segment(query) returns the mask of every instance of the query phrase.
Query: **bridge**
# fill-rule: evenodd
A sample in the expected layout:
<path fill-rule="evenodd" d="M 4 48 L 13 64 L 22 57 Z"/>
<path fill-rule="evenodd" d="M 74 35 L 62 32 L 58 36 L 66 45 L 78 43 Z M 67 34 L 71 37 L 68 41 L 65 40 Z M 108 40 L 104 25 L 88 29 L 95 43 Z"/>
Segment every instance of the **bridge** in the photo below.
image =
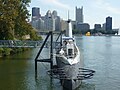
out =
<path fill-rule="evenodd" d="M 38 30 L 37 33 L 39 35 L 46 35 L 52 30 L 46 31 L 42 31 Z M 62 32 L 60 31 L 53 31 L 54 34 L 60 34 Z"/>
<path fill-rule="evenodd" d="M 23 48 L 21 47 L 28 48 L 41 48 L 42 45 L 44 41 L 40 40 L 40 41 L 26 40 L 0 40 L 0 48 L 4 47 L 7 48 Z M 48 40 L 47 43 L 43 46 L 47 48 L 48 47 L 50 47 L 50 43 Z M 53 47 L 57 46 L 55 45 L 59 43 L 60 42 L 53 42 Z"/>

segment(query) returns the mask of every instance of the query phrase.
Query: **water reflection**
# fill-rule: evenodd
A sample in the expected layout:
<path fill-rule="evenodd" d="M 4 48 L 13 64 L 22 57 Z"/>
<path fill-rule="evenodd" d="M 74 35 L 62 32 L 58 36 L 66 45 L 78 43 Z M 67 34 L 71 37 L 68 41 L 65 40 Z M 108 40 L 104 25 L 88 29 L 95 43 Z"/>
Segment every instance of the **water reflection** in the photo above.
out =
<path fill-rule="evenodd" d="M 82 36 L 84 37 L 76 37 L 77 44 L 81 49 L 81 50 L 83 53 L 84 63 L 84 67 L 92 69 L 96 71 L 95 76 L 90 80 L 83 81 L 82 85 L 80 85 L 79 89 L 76 90 L 120 90 L 120 77 L 119 79 L 120 72 L 120 47 L 120 37 L 88 37 Z M 38 68 L 37 77 L 35 77 L 35 70 L 34 64 L 35 66 L 34 59 L 35 58 L 37 51 L 38 53 L 38 48 L 29 51 L 11 56 L 9 56 L 4 58 L 0 58 L 0 90 L 63 90 L 59 80 L 53 79 L 52 81 L 46 72 L 49 70 L 50 65 L 46 63 L 38 63 Z M 42 54 L 43 57 L 44 55 L 44 58 L 48 57 L 49 52 L 46 48 Z"/>
<path fill-rule="evenodd" d="M 93 84 L 88 83 L 84 82 L 82 82 L 82 85 L 80 85 L 79 89 L 76 90 L 95 90 L 95 85 Z"/>

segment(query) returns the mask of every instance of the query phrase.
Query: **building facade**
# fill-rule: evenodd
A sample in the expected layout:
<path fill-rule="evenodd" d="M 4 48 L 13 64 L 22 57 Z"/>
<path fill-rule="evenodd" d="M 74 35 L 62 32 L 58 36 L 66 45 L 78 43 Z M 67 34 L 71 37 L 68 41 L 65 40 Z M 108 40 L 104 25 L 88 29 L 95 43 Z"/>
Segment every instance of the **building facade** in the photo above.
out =
<path fill-rule="evenodd" d="M 44 19 L 45 29 L 46 30 L 51 31 L 49 30 L 55 31 L 55 17 L 54 19 L 50 10 L 48 10 L 46 14 Z"/>
<path fill-rule="evenodd" d="M 104 30 L 106 30 L 106 23 L 103 23 L 102 28 Z"/>
<path fill-rule="evenodd" d="M 54 10 L 52 13 L 52 16 L 55 20 L 55 31 L 60 31 L 61 29 L 61 18 L 57 15 L 57 11 Z"/>
<path fill-rule="evenodd" d="M 78 29 L 75 27 L 77 26 L 76 21 L 72 21 L 72 29 L 74 30 Z"/>
<path fill-rule="evenodd" d="M 58 15 L 55 19 L 55 31 L 61 31 L 61 19 Z"/>
<path fill-rule="evenodd" d="M 83 7 L 79 8 L 76 7 L 76 22 L 79 23 L 83 23 L 84 21 L 84 20 L 83 17 L 84 19 L 83 12 Z"/>
<path fill-rule="evenodd" d="M 101 30 L 101 24 L 95 24 L 94 27 L 95 30 Z"/>
<path fill-rule="evenodd" d="M 85 33 L 90 30 L 90 25 L 87 23 L 78 23 L 77 26 L 77 30 L 78 30 L 84 34 Z"/>
<path fill-rule="evenodd" d="M 36 7 L 33 7 L 32 10 L 32 21 L 39 19 L 41 15 L 40 14 L 40 8 Z"/>
<path fill-rule="evenodd" d="M 108 16 L 106 19 L 106 31 L 109 31 L 107 32 L 112 31 L 112 17 Z"/>
<path fill-rule="evenodd" d="M 58 14 L 57 16 L 57 11 L 54 10 L 52 13 L 53 18 L 57 18 Z"/>
<path fill-rule="evenodd" d="M 40 31 L 44 31 L 44 22 L 40 17 L 39 19 L 32 21 L 32 26 L 36 29 Z"/>
<path fill-rule="evenodd" d="M 61 31 L 67 30 L 67 22 L 65 20 L 61 20 Z"/>

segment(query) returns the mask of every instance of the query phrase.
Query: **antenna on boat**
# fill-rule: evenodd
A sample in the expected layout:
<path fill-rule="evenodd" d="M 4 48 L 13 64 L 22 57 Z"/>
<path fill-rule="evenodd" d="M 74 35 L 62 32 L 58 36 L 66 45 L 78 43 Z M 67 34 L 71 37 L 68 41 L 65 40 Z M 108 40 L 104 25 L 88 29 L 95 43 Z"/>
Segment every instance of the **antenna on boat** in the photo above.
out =
<path fill-rule="evenodd" d="M 71 21 L 69 15 L 69 9 L 68 11 L 68 15 L 67 26 L 68 31 L 67 29 L 66 31 L 66 35 L 67 37 L 71 37 L 72 39 L 72 26 Z"/>
<path fill-rule="evenodd" d="M 70 23 L 69 13 L 69 9 L 68 12 L 68 23 Z"/>
<path fill-rule="evenodd" d="M 69 19 L 69 9 L 68 11 L 68 21 Z"/>

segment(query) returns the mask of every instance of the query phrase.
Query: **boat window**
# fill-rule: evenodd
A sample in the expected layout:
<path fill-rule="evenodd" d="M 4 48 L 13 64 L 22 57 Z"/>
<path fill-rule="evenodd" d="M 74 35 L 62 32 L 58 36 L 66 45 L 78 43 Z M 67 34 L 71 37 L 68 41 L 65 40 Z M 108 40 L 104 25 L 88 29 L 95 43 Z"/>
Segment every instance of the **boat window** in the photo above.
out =
<path fill-rule="evenodd" d="M 73 52 L 73 49 L 68 49 L 68 55 L 71 56 Z"/>

